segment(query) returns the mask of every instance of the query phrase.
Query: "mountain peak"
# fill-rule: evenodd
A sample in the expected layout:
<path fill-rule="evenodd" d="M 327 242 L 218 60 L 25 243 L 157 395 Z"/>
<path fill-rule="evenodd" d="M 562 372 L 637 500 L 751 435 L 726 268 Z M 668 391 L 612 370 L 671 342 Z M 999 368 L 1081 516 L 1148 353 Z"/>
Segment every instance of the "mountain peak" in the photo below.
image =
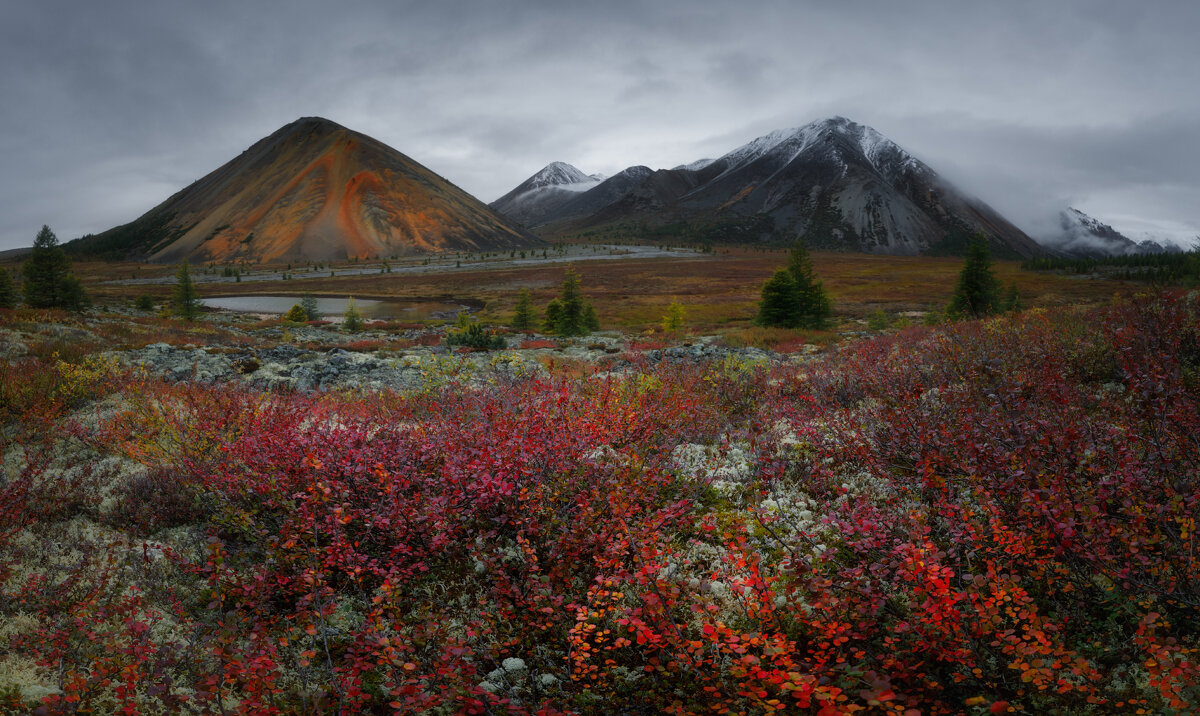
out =
<path fill-rule="evenodd" d="M 480 202 L 403 154 L 377 140 L 321 117 L 302 117 L 252 145 L 239 156 L 180 191 L 135 221 L 108 231 L 76 246 L 77 251 L 170 262 L 188 258 L 198 262 L 242 260 L 276 262 L 342 260 L 349 257 L 387 256 L 431 252 L 523 247 L 541 244 L 538 239 L 491 212 Z"/>
<path fill-rule="evenodd" d="M 873 128 L 853 121 L 839 115 L 816 120 L 802 126 L 774 130 L 730 152 L 719 159 L 727 173 L 761 160 L 782 168 L 803 154 L 820 153 L 831 157 L 843 165 L 853 164 L 859 161 L 855 158 L 858 154 L 882 174 L 893 175 L 923 166 L 904 150 Z"/>
<path fill-rule="evenodd" d="M 533 189 L 546 186 L 553 186 L 586 183 L 594 183 L 595 180 L 571 164 L 559 161 L 553 161 L 528 179 L 526 189 Z"/>
<path fill-rule="evenodd" d="M 553 161 L 527 179 L 511 191 L 491 203 L 492 208 L 522 224 L 532 225 L 546 214 L 575 196 L 600 184 L 604 177 L 600 175 L 588 175 L 569 163 L 558 161 Z"/>
<path fill-rule="evenodd" d="M 347 130 L 344 126 L 325 118 L 316 116 L 304 116 L 282 127 L 278 133 L 299 133 L 303 132 L 312 133 L 326 133 Z"/>
<path fill-rule="evenodd" d="M 1180 251 L 1178 247 L 1168 241 L 1160 242 L 1149 238 L 1139 241 L 1130 238 L 1111 226 L 1074 207 L 1068 207 L 1059 213 L 1059 232 L 1041 237 L 1042 243 L 1059 252 L 1073 257 L 1094 258 L 1152 253 L 1168 253 Z"/>

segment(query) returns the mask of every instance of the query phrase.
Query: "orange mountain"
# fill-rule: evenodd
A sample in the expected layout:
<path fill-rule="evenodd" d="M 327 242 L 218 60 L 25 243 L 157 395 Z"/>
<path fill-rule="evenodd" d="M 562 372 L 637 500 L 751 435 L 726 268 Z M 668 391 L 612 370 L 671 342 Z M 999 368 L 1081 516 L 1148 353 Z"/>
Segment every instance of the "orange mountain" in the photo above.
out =
<path fill-rule="evenodd" d="M 184 189 L 133 222 L 74 242 L 70 248 L 79 253 L 171 263 L 186 258 L 199 262 L 244 260 L 268 262 L 325 261 L 437 252 L 512 249 L 543 245 L 541 240 L 513 224 L 470 195 L 403 154 L 374 139 L 322 118 L 309 117 L 297 120 L 251 146 L 238 157 Z"/>

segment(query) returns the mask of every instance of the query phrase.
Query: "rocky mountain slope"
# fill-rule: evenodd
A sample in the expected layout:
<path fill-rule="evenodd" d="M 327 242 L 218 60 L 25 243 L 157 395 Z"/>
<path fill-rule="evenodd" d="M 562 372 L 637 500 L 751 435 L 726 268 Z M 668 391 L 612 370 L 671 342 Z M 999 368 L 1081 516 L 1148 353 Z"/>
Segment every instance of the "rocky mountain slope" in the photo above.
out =
<path fill-rule="evenodd" d="M 1059 232 L 1039 237 L 1042 243 L 1055 251 L 1071 257 L 1082 258 L 1099 258 L 1154 253 L 1176 253 L 1182 250 L 1174 244 L 1166 241 L 1161 242 L 1151 239 L 1135 241 L 1108 225 L 1075 208 L 1070 207 L 1059 213 Z"/>
<path fill-rule="evenodd" d="M 720 240 L 730 226 L 738 226 L 737 239 L 786 240 L 799 235 L 812 247 L 890 254 L 957 253 L 974 233 L 984 233 L 998 256 L 1035 256 L 1045 252 L 1036 242 L 981 201 L 959 191 L 929 167 L 873 129 L 839 116 L 791 129 L 778 130 L 735 149 L 715 160 L 702 160 L 665 171 L 635 166 L 564 202 L 529 225 L 547 236 L 623 224 L 654 228 L 658 235 L 670 235 L 673 230 L 687 237 Z"/>
<path fill-rule="evenodd" d="M 170 263 L 186 258 L 196 261 L 303 262 L 461 250 L 472 251 L 520 248 L 541 245 L 541 241 L 417 162 L 377 140 L 322 118 L 306 117 L 287 125 L 251 146 L 238 157 L 169 198 L 133 222 L 71 243 L 68 250 L 114 258 L 136 258 Z"/>
<path fill-rule="evenodd" d="M 489 206 L 510 219 L 525 226 L 536 225 L 580 194 L 595 187 L 605 178 L 601 175 L 587 175 L 572 165 L 557 161 L 551 163 L 506 194 L 493 202 Z"/>

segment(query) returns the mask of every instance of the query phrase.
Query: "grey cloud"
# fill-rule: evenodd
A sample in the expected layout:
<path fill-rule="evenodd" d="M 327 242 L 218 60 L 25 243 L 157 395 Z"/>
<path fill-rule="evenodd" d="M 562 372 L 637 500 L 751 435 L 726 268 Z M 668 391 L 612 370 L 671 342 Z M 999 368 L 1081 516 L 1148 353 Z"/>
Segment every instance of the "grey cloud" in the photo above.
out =
<path fill-rule="evenodd" d="M 1182 0 L 1147 3 L 1083 0 L 964 3 L 945 0 L 846 3 L 710 0 L 612 1 L 607 3 L 361 0 L 335 5 L 320 0 L 178 3 L 41 1 L 6 4 L 0 17 L 0 143 L 7 169 L 0 181 L 0 249 L 27 245 L 43 222 L 66 239 L 128 221 L 287 122 L 303 115 L 322 115 L 383 140 L 485 200 L 499 196 L 550 160 L 572 161 L 587 171 L 612 173 L 632 164 L 670 166 L 721 153 L 769 130 L 839 113 L 875 127 L 1026 227 L 1061 200 L 1075 202 L 1104 221 L 1106 212 L 1183 227 L 1199 219 L 1193 197 L 1200 194 L 1200 94 L 1194 91 L 1200 4 Z"/>

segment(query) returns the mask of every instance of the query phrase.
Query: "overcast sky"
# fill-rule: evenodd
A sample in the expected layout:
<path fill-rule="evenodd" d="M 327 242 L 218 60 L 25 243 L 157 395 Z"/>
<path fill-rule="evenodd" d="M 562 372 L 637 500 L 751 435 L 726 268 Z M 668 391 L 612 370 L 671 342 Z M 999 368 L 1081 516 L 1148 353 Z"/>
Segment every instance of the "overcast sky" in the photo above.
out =
<path fill-rule="evenodd" d="M 326 117 L 391 145 L 483 200 L 493 200 L 554 159 L 608 175 L 634 163 L 664 168 L 724 153 L 768 131 L 838 114 L 874 127 L 1033 234 L 1060 208 L 1071 204 L 1129 233 L 1150 230 L 1182 237 L 1200 234 L 1200 5 L 1194 0 L 787 1 L 621 0 L 356 2 L 240 0 L 0 0 L 0 249 L 30 245 L 43 222 L 66 240 L 128 222 L 289 121 L 308 114 Z"/>

